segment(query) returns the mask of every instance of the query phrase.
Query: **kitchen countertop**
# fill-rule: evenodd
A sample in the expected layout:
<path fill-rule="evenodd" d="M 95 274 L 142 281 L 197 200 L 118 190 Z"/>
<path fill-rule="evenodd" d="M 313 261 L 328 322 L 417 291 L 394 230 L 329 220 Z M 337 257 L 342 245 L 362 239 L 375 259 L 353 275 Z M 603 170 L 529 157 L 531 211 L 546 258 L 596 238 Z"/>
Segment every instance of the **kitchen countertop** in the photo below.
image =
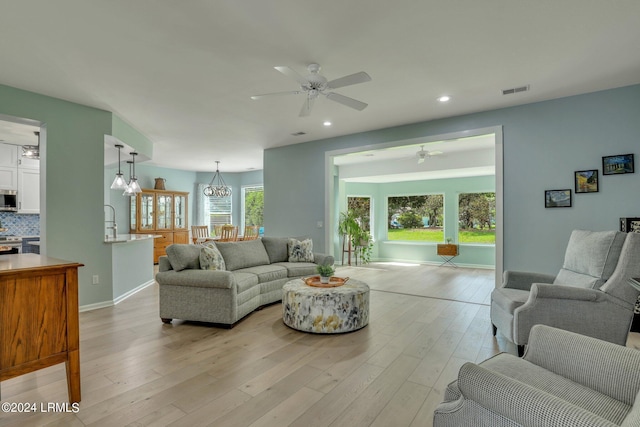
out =
<path fill-rule="evenodd" d="M 104 243 L 125 243 L 144 240 L 153 239 L 162 237 L 161 235 L 143 234 L 119 234 L 114 238 L 109 236 L 105 236 Z"/>

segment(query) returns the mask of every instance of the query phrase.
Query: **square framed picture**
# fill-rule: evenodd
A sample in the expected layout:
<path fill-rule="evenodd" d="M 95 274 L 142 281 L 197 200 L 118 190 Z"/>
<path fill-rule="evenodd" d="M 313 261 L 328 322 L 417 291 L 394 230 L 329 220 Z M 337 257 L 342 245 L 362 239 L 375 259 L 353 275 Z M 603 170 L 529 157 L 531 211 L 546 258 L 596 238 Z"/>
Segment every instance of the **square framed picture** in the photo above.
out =
<path fill-rule="evenodd" d="M 620 231 L 625 232 L 631 232 L 640 233 L 640 217 L 626 217 L 624 218 L 620 218 Z"/>
<path fill-rule="evenodd" d="M 575 187 L 575 193 L 591 193 L 599 191 L 598 170 L 586 170 L 582 171 L 574 171 Z"/>
<path fill-rule="evenodd" d="M 571 207 L 572 205 L 571 192 L 573 191 L 570 189 L 563 189 L 559 190 L 545 190 L 545 208 Z"/>
<path fill-rule="evenodd" d="M 622 155 L 608 156 L 602 157 L 603 169 L 603 175 L 614 175 L 619 174 L 634 173 L 634 154 L 624 154 Z"/>

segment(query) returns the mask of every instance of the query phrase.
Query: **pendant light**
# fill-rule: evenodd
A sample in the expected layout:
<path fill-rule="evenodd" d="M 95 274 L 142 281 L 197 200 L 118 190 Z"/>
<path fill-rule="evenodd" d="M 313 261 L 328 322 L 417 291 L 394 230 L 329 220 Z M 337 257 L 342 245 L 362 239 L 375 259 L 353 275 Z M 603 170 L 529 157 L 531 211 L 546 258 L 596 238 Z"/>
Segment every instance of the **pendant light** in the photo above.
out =
<path fill-rule="evenodd" d="M 139 153 L 135 152 L 131 152 L 132 159 L 131 163 L 132 167 L 132 171 L 130 174 L 130 180 L 125 191 L 123 195 L 133 196 L 138 193 L 142 191 L 137 181 L 137 178 L 135 174 L 135 156 Z"/>
<path fill-rule="evenodd" d="M 203 192 L 205 196 L 211 196 L 219 198 L 228 197 L 233 193 L 230 187 L 226 185 L 219 171 L 219 161 L 216 161 L 216 171 L 211 181 L 208 186 L 204 188 Z"/>
<path fill-rule="evenodd" d="M 116 144 L 115 146 L 118 150 L 118 172 L 110 188 L 113 190 L 125 190 L 127 187 L 127 183 L 121 171 L 120 167 L 121 163 L 121 159 L 120 154 L 121 154 L 121 150 L 124 146 L 120 144 Z"/>

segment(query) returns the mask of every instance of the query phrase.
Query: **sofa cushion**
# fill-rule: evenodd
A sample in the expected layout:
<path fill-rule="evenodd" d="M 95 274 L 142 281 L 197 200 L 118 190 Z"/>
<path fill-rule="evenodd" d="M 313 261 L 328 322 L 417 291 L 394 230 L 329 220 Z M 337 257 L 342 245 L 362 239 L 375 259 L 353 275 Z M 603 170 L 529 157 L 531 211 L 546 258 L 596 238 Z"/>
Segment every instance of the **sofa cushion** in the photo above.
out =
<path fill-rule="evenodd" d="M 199 258 L 200 264 L 200 268 L 204 270 L 226 270 L 225 262 L 224 259 L 214 243 L 210 242 L 202 245 Z"/>
<path fill-rule="evenodd" d="M 283 262 L 288 260 L 288 238 L 284 237 L 265 237 L 260 238 L 263 244 L 268 255 L 270 263 Z"/>
<path fill-rule="evenodd" d="M 523 305 L 528 300 L 530 292 L 525 290 L 506 288 L 497 288 L 492 291 L 491 298 L 492 303 L 503 309 L 505 312 L 513 314 L 515 309 Z"/>
<path fill-rule="evenodd" d="M 616 266 L 624 240 L 626 234 L 616 231 L 599 231 L 573 230 L 568 243 L 562 268 L 556 277 L 554 284 L 563 284 L 598 289 L 612 274 Z"/>
<path fill-rule="evenodd" d="M 240 270 L 239 269 L 261 265 L 265 265 L 269 264 L 269 258 L 262 242 L 258 239 L 254 240 L 235 242 L 218 242 L 216 245 L 223 257 L 226 265 L 226 269 L 230 271 Z"/>
<path fill-rule="evenodd" d="M 200 263 L 199 259 L 200 255 L 200 245 L 178 244 L 172 244 L 166 248 L 166 251 L 168 258 L 173 270 L 177 271 L 181 271 L 185 269 L 200 269 Z"/>
<path fill-rule="evenodd" d="M 316 269 L 318 265 L 314 263 L 302 262 L 280 262 L 275 265 L 282 266 L 287 269 L 287 277 L 297 277 L 314 275 L 318 274 Z"/>
<path fill-rule="evenodd" d="M 313 244 L 311 239 L 300 240 L 293 238 L 289 238 L 288 243 L 288 262 L 314 262 L 313 249 Z"/>
<path fill-rule="evenodd" d="M 251 273 L 239 272 L 232 272 L 235 279 L 237 287 L 237 294 L 241 294 L 249 289 L 258 285 L 258 279 L 257 275 Z"/>
<path fill-rule="evenodd" d="M 277 265 L 261 265 L 259 266 L 250 267 L 237 270 L 233 273 L 250 273 L 256 275 L 258 278 L 258 283 L 263 283 L 287 277 L 287 270 L 283 266 Z"/>

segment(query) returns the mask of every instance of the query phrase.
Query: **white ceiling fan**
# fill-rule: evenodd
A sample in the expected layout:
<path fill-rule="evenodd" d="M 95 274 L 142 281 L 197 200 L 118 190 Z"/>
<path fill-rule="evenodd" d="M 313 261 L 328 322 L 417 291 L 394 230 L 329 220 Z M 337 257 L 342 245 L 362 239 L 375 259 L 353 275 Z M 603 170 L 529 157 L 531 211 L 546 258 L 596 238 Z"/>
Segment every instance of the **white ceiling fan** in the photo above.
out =
<path fill-rule="evenodd" d="M 418 164 L 420 164 L 424 162 L 426 158 L 428 158 L 434 156 L 443 154 L 443 152 L 441 151 L 432 151 L 424 150 L 424 145 L 421 145 L 420 151 L 416 152 L 416 156 L 418 160 Z"/>
<path fill-rule="evenodd" d="M 294 79 L 300 84 L 300 90 L 272 93 L 251 96 L 251 99 L 257 100 L 269 96 L 296 94 L 304 93 L 306 98 L 300 111 L 299 117 L 308 116 L 313 106 L 315 99 L 322 95 L 331 100 L 360 111 L 366 108 L 368 104 L 357 100 L 331 91 L 334 89 L 366 82 L 372 79 L 366 72 L 359 72 L 329 81 L 323 76 L 319 74 L 320 69 L 320 65 L 313 63 L 308 65 L 307 69 L 309 74 L 304 77 L 289 67 L 285 66 L 276 66 L 274 68 L 285 75 Z"/>

